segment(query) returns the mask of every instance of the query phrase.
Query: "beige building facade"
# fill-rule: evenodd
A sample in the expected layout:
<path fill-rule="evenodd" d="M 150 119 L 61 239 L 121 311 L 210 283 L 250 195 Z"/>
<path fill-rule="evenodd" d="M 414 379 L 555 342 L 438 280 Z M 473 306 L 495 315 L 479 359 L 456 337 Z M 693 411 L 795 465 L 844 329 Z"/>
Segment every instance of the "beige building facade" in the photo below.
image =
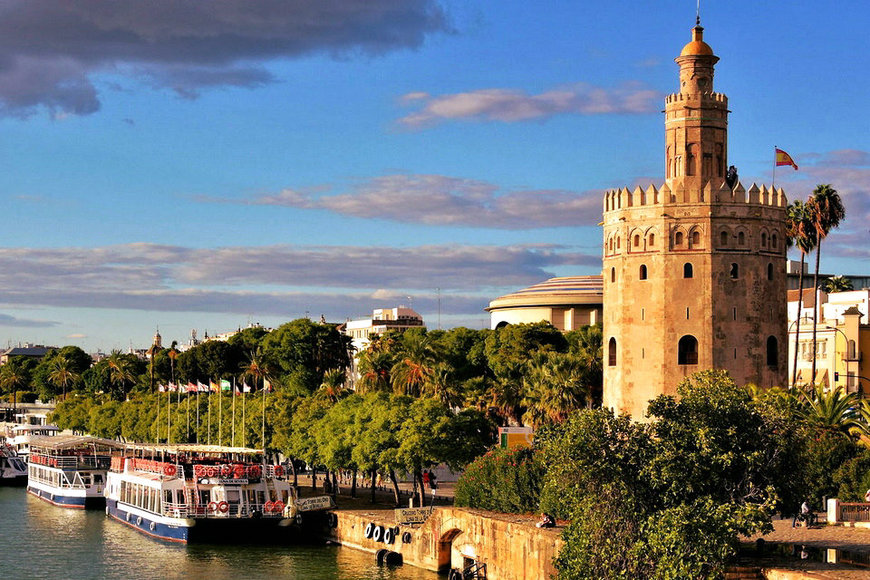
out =
<path fill-rule="evenodd" d="M 576 276 L 556 277 L 512 293 L 494 299 L 485 310 L 490 313 L 492 330 L 511 324 L 535 323 L 545 321 L 564 332 L 575 330 L 584 326 L 601 322 L 603 293 L 601 276 Z"/>
<path fill-rule="evenodd" d="M 747 189 L 738 181 L 726 183 L 728 97 L 713 91 L 714 64 L 719 60 L 704 39 L 700 24 L 692 30 L 692 39 L 675 60 L 679 67 L 680 91 L 665 98 L 665 182 L 660 186 L 606 191 L 603 216 L 604 405 L 642 419 L 649 400 L 661 394 L 675 394 L 679 381 L 696 371 L 713 368 L 726 369 L 738 384 L 754 383 L 766 387 L 786 384 L 786 199 L 782 190 L 753 185 Z"/>

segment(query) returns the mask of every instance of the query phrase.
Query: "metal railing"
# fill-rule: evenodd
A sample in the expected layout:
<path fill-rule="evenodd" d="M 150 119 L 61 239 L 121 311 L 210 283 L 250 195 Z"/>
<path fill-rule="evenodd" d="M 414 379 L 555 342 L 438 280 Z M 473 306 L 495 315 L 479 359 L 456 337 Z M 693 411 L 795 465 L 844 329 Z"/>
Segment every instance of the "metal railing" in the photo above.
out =
<path fill-rule="evenodd" d="M 853 503 L 840 503 L 839 508 L 838 521 L 847 522 L 870 522 L 870 503 L 864 502 L 857 502 Z"/>
<path fill-rule="evenodd" d="M 225 503 L 225 511 L 220 511 L 220 504 L 225 502 L 218 502 L 210 509 L 210 504 L 203 504 L 191 505 L 180 503 L 170 503 L 164 502 L 162 506 L 162 514 L 169 517 L 182 518 L 216 518 L 220 519 L 260 517 L 265 518 L 283 518 L 286 508 L 280 511 L 266 511 L 263 504 L 248 505 Z"/>

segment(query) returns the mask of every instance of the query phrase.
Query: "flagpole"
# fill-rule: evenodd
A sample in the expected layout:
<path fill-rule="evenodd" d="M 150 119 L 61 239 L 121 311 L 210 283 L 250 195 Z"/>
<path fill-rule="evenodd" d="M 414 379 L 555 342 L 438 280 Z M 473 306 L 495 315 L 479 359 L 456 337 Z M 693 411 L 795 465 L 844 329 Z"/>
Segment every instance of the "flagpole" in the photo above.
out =
<path fill-rule="evenodd" d="M 232 392 L 232 432 L 231 430 L 232 436 L 232 446 L 235 447 L 235 410 L 236 406 L 235 402 L 236 392 L 235 377 L 233 377 Z"/>
<path fill-rule="evenodd" d="M 155 425 L 155 429 L 156 443 L 159 444 L 160 442 L 159 432 L 160 410 L 160 398 L 158 393 L 156 400 L 157 408 Z"/>
<path fill-rule="evenodd" d="M 262 412 L 261 440 L 263 451 L 264 459 L 266 450 L 265 447 L 265 418 L 266 396 L 266 391 L 265 376 L 263 382 L 263 389 Z"/>
<path fill-rule="evenodd" d="M 199 414 L 200 415 L 199 397 L 199 393 L 197 390 L 196 397 L 196 428 L 195 437 L 196 443 L 200 443 L 198 438 L 199 436 L 200 420 Z M 189 391 L 187 395 L 189 398 Z"/>
<path fill-rule="evenodd" d="M 772 188 L 775 193 L 775 178 L 777 162 L 776 156 L 777 146 L 775 145 L 774 159 L 773 170 L 773 177 Z"/>
<path fill-rule="evenodd" d="M 245 381 L 242 387 L 242 395 L 243 399 L 242 410 L 243 411 L 242 418 L 242 439 L 241 446 L 245 448 L 245 420 L 246 414 L 245 416 L 246 402 L 246 392 L 245 390 L 247 386 Z"/>
<path fill-rule="evenodd" d="M 219 398 L 219 418 L 218 441 L 218 445 L 223 445 L 222 434 L 222 409 L 223 387 L 223 381 L 219 379 L 219 392 L 218 390 Z"/>
<path fill-rule="evenodd" d="M 189 410 L 190 404 L 190 400 L 188 395 L 186 398 L 186 432 L 187 436 L 186 439 L 189 443 L 190 439 L 190 408 Z M 180 401 L 180 393 L 179 396 L 179 403 Z"/>
<path fill-rule="evenodd" d="M 210 393 L 207 397 L 208 422 L 207 429 L 208 435 L 207 440 L 207 442 L 210 446 L 211 442 L 211 436 L 210 419 L 211 415 L 210 406 Z"/>
<path fill-rule="evenodd" d="M 167 390 L 167 444 L 171 443 L 170 442 L 171 434 L 171 391 Z"/>

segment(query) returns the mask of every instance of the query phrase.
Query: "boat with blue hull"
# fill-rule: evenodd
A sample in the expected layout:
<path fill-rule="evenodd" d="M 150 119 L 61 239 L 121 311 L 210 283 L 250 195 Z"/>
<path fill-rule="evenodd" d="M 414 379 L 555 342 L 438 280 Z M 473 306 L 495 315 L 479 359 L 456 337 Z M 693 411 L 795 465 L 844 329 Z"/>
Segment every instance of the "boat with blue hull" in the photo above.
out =
<path fill-rule="evenodd" d="M 27 492 L 47 502 L 60 507 L 84 509 L 89 508 L 102 508 L 105 504 L 104 492 L 107 472 L 114 453 L 119 457 L 125 445 L 115 441 L 85 436 L 58 435 L 49 437 L 32 437 L 29 443 L 29 459 L 27 471 Z"/>
<path fill-rule="evenodd" d="M 106 512 L 110 517 L 147 535 L 169 542 L 241 542 L 285 539 L 298 530 L 295 490 L 287 479 L 281 465 L 266 465 L 261 450 L 210 445 L 179 444 L 175 445 L 128 445 L 125 457 L 114 457 L 107 477 L 106 498 Z"/>
<path fill-rule="evenodd" d="M 18 457 L 14 449 L 4 441 L 0 440 L 0 486 L 24 486 L 27 481 L 27 467 L 22 458 Z"/>

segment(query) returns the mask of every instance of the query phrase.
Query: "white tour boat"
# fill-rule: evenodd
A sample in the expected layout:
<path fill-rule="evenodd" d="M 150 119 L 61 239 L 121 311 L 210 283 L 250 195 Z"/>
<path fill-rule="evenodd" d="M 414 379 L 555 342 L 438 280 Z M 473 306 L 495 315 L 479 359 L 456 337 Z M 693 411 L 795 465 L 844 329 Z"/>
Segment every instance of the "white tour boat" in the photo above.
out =
<path fill-rule="evenodd" d="M 113 454 L 120 454 L 124 444 L 115 441 L 85 436 L 58 435 L 49 437 L 32 437 L 29 442 L 30 450 L 28 468 L 27 491 L 45 501 L 56 506 L 81 509 L 93 507 L 100 508 L 105 505 L 104 489 L 106 482 L 106 476 Z"/>
<path fill-rule="evenodd" d="M 296 515 L 295 492 L 281 465 L 266 465 L 260 450 L 209 445 L 190 444 L 140 445 L 128 445 L 126 456 L 113 458 L 106 489 L 106 511 L 109 516 L 150 536 L 173 542 L 235 542 L 267 539 L 285 535 L 299 527 L 294 525 Z"/>
<path fill-rule="evenodd" d="M 51 425 L 42 425 L 20 424 L 7 429 L 7 442 L 24 461 L 27 461 L 30 448 L 31 439 L 36 438 L 49 437 L 57 435 L 60 430 L 57 426 Z"/>

